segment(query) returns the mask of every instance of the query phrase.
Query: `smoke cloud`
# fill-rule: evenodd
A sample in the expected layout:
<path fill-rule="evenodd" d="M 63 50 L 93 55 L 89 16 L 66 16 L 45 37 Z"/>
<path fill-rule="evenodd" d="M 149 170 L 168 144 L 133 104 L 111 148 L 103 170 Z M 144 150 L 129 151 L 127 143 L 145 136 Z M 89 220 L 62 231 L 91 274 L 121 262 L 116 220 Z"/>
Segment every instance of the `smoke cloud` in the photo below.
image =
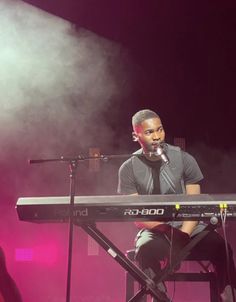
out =
<path fill-rule="evenodd" d="M 8 169 L 12 164 L 11 181 L 15 179 L 14 184 L 17 191 L 24 186 L 22 177 L 20 182 L 19 173 L 26 176 L 27 158 L 49 157 L 63 155 L 75 155 L 88 152 L 88 147 L 108 147 L 114 134 L 110 127 L 109 112 L 114 116 L 119 108 L 119 102 L 128 96 L 132 87 L 131 83 L 133 68 L 128 52 L 120 45 L 101 37 L 83 28 L 76 29 L 71 23 L 43 11 L 21 1 L 13 0 L 0 0 L 0 42 L 1 46 L 0 55 L 1 64 L 0 75 L 0 145 L 0 163 Z M 48 165 L 44 177 L 40 176 L 47 183 L 56 178 L 55 173 L 60 174 L 54 167 L 50 169 Z M 38 183 L 39 172 L 44 169 L 34 171 L 31 167 L 30 182 Z M 45 183 L 43 183 L 39 186 L 44 187 Z"/>
<path fill-rule="evenodd" d="M 129 93 L 129 78 L 131 70 L 127 64 L 128 60 L 128 54 L 121 46 L 98 36 L 84 29 L 75 30 L 70 23 L 57 17 L 53 16 L 20 1 L 0 1 L 0 35 L 1 49 L 0 53 L 1 63 L 0 78 L 1 104 L 0 121 L 1 137 L 5 146 L 10 144 L 11 149 L 17 136 L 18 149 L 20 140 L 21 148 L 27 149 L 30 154 L 48 153 L 55 154 L 56 149 L 65 149 L 64 144 L 73 142 L 76 138 L 77 147 L 81 142 L 81 136 L 84 145 L 91 143 L 96 128 L 107 125 L 103 121 L 103 113 L 111 107 L 115 109 L 115 103 Z M 103 139 L 112 134 L 106 129 L 106 135 L 101 135 Z"/>

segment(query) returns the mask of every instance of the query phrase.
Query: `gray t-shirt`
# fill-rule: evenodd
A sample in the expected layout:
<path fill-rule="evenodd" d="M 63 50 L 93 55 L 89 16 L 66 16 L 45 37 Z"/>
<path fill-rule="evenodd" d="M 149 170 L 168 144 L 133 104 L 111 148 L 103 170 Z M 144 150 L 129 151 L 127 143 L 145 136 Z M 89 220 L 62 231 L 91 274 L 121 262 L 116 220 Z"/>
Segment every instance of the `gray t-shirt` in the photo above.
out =
<path fill-rule="evenodd" d="M 119 175 L 118 190 L 117 190 L 119 194 L 130 194 L 139 193 L 137 188 L 139 184 L 139 180 L 134 174 L 133 164 L 132 157 L 123 163 L 119 170 Z M 188 153 L 180 150 L 182 156 L 183 164 L 183 169 L 182 178 L 185 185 L 189 184 L 193 184 L 197 183 L 203 179 L 202 173 L 194 157 Z M 150 162 L 150 166 L 152 166 L 153 174 L 159 173 L 160 167 L 160 162 Z M 155 181 L 159 181 L 158 177 Z M 142 194 L 148 194 L 148 192 L 144 193 Z M 145 163 L 145 160 L 142 161 Z"/>
<path fill-rule="evenodd" d="M 142 186 L 144 189 L 141 193 L 139 189 L 140 185 L 143 181 L 138 174 L 134 174 L 134 164 L 138 162 L 130 158 L 123 163 L 120 168 L 119 172 L 118 193 L 121 194 L 126 195 L 138 193 L 140 194 L 161 194 L 160 185 L 160 179 L 159 175 L 161 166 L 163 165 L 161 161 L 155 162 L 151 162 L 146 159 L 140 159 L 146 166 L 151 167 L 151 173 L 154 184 L 152 192 L 148 191 L 149 190 L 145 191 L 145 187 L 146 186 Z M 203 175 L 201 171 L 197 162 L 193 156 L 188 153 L 169 145 L 169 152 L 178 152 L 178 156 L 171 157 L 181 160 L 181 164 L 175 166 L 181 169 L 181 173 L 174 174 L 180 179 L 176 179 L 176 183 L 182 182 L 185 186 L 189 184 L 194 184 L 198 183 L 203 179 Z M 200 222 L 191 235 L 194 235 L 205 228 L 205 223 Z M 181 221 L 169 222 L 172 226 L 179 228 L 181 227 L 182 223 Z M 184 193 L 183 189 L 180 193 Z M 158 182 L 158 184 L 154 183 Z"/>

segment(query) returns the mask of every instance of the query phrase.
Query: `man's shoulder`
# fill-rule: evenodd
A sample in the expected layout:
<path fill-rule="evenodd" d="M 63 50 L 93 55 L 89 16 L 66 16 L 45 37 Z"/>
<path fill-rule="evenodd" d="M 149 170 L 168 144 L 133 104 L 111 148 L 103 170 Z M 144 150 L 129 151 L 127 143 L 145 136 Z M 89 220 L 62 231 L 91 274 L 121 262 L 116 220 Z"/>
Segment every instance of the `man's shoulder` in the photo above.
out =
<path fill-rule="evenodd" d="M 189 162 L 196 161 L 195 157 L 186 151 L 181 149 L 180 147 L 168 144 L 166 144 L 167 146 L 167 151 L 168 149 L 167 153 L 175 155 L 173 154 L 179 154 L 181 157 L 184 163 L 187 162 L 187 163 Z"/>
<path fill-rule="evenodd" d="M 132 168 L 133 164 L 133 158 L 137 158 L 137 156 L 135 156 L 136 155 L 142 154 L 142 149 L 143 148 L 139 149 L 132 153 L 133 155 L 134 153 L 134 156 L 133 156 L 130 157 L 121 164 L 123 165 L 121 165 L 119 170 L 121 171 L 122 170 L 128 169 Z"/>
<path fill-rule="evenodd" d="M 178 146 L 170 145 L 171 144 L 166 144 L 168 152 L 177 153 L 181 154 L 184 157 L 189 157 L 193 158 L 193 155 L 192 155 L 186 151 L 182 149 Z"/>
<path fill-rule="evenodd" d="M 176 146 L 169 144 L 166 143 L 165 146 L 166 150 L 172 152 L 177 152 L 181 153 L 184 151 L 178 146 Z"/>
<path fill-rule="evenodd" d="M 119 169 L 120 171 L 126 169 L 130 168 L 132 165 L 132 160 L 133 159 L 129 158 L 128 159 L 124 161 L 121 165 Z"/>
<path fill-rule="evenodd" d="M 132 153 L 135 155 L 140 154 L 142 154 L 143 150 L 141 147 L 140 149 L 139 149 Z"/>

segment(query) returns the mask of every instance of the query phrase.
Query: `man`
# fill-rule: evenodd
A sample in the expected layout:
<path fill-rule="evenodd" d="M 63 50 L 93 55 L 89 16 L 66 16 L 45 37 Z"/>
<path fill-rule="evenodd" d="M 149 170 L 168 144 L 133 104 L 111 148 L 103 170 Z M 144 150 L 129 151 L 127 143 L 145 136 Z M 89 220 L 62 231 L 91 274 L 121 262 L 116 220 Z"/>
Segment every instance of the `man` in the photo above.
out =
<path fill-rule="evenodd" d="M 203 178 L 202 173 L 196 161 L 191 155 L 177 147 L 165 143 L 165 132 L 160 117 L 154 112 L 150 110 L 141 110 L 134 115 L 132 119 L 133 133 L 133 140 L 140 144 L 141 149 L 134 153 L 140 156 L 134 156 L 124 162 L 119 171 L 119 177 L 118 192 L 121 194 L 188 194 L 200 194 L 200 182 Z M 169 261 L 174 261 L 174 256 L 198 233 L 205 229 L 206 225 L 195 221 L 171 222 L 166 224 L 156 221 L 147 221 L 145 222 L 137 222 L 136 225 L 140 230 L 136 238 L 136 259 L 143 270 L 147 274 L 154 280 L 159 278 L 161 271 Z M 225 248 L 225 243 L 222 237 L 216 232 L 212 231 L 195 246 L 192 250 L 192 254 L 203 254 L 210 259 L 215 267 L 218 276 L 221 301 L 234 302 L 231 284 L 236 289 L 236 273 L 231 249 L 229 246 L 229 273 L 227 273 L 227 268 Z M 158 286 L 160 290 L 164 291 L 165 289 L 161 283 Z"/>

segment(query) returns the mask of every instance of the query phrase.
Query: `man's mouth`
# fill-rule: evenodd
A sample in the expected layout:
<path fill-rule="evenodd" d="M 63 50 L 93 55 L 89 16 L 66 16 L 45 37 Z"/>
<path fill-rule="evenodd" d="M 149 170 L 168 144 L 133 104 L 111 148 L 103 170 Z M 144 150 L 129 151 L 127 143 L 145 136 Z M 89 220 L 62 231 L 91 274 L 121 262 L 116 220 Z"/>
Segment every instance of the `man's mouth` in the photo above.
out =
<path fill-rule="evenodd" d="M 159 143 L 155 142 L 156 143 L 152 143 L 152 147 L 155 148 L 156 148 L 160 145 L 160 141 Z"/>
<path fill-rule="evenodd" d="M 151 152 L 155 152 L 158 147 L 158 144 L 151 144 L 149 147 L 149 151 Z"/>

